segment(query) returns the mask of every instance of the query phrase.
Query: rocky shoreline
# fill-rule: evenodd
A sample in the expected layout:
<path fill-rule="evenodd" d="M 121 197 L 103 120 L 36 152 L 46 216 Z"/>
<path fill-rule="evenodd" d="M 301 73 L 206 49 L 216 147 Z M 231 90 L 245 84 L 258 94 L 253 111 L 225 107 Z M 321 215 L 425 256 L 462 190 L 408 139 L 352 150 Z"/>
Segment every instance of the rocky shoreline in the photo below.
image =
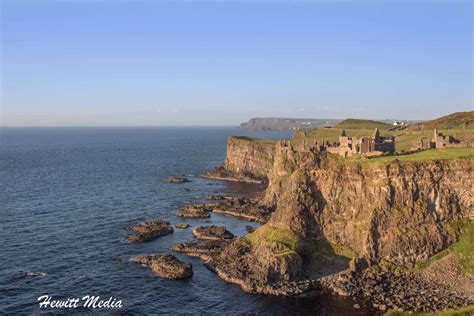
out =
<path fill-rule="evenodd" d="M 379 271 L 367 265 L 360 266 L 353 263 L 346 270 L 325 276 L 315 277 L 296 276 L 286 279 L 272 279 L 272 275 L 265 275 L 266 271 L 256 271 L 255 265 L 242 264 L 242 261 L 234 261 L 230 249 L 245 247 L 241 239 L 233 240 L 234 236 L 224 226 L 197 226 L 193 231 L 195 240 L 174 245 L 169 250 L 200 258 L 205 266 L 226 282 L 238 285 L 246 292 L 278 296 L 290 296 L 310 292 L 330 292 L 343 297 L 350 297 L 358 303 L 354 306 L 367 305 L 383 313 L 390 311 L 434 312 L 449 309 L 454 309 L 474 304 L 474 300 L 470 291 L 457 291 L 451 286 L 441 283 L 428 277 L 435 273 L 407 272 Z M 186 205 L 181 210 L 204 212 L 210 216 L 211 212 L 224 213 L 242 219 L 261 221 L 268 218 L 272 211 L 260 207 L 256 199 L 224 195 L 211 195 L 204 198 L 211 202 Z M 192 277 L 192 266 L 190 273 L 189 266 L 170 255 L 137 256 L 131 261 L 148 266 L 158 276 L 173 279 Z M 131 242 L 146 241 L 168 233 L 171 227 L 168 221 L 152 220 L 143 224 L 130 226 L 126 228 L 139 233 L 128 237 Z M 176 227 L 185 228 L 189 227 L 189 223 L 177 223 Z M 242 249 L 236 251 L 242 254 Z M 247 260 L 254 260 L 249 256 Z"/>
<path fill-rule="evenodd" d="M 268 180 L 264 177 L 257 177 L 251 173 L 243 172 L 245 173 L 238 173 L 230 171 L 226 169 L 223 166 L 217 167 L 213 170 L 207 171 L 201 177 L 216 180 L 220 180 L 231 181 L 251 183 L 262 184 L 266 183 Z"/>
<path fill-rule="evenodd" d="M 364 216 L 356 222 L 360 227 L 350 226 L 342 211 L 336 214 L 331 207 L 325 217 L 318 218 L 328 202 L 315 188 L 322 188 L 338 207 L 348 207 L 328 193 L 345 183 L 340 175 L 335 175 L 332 167 L 325 169 L 321 166 L 323 158 L 314 156 L 310 153 L 303 153 L 299 158 L 305 168 L 313 168 L 310 174 L 306 170 L 295 172 L 296 167 L 278 155 L 275 159 L 276 168 L 270 176 L 271 183 L 263 195 L 251 198 L 246 196 L 214 195 L 206 196 L 203 202 L 183 206 L 175 215 L 182 218 L 210 218 L 213 213 L 225 214 L 244 220 L 265 224 L 256 230 L 250 227 L 246 236 L 237 238 L 223 226 L 200 226 L 193 229 L 194 240 L 173 245 L 169 250 L 200 258 L 206 267 L 213 271 L 226 282 L 239 285 L 245 292 L 279 296 L 290 296 L 310 292 L 328 292 L 344 297 L 350 297 L 357 302 L 353 308 L 367 307 L 379 313 L 391 311 L 404 312 L 432 312 L 474 305 L 474 279 L 457 270 L 459 263 L 450 255 L 440 264 L 432 264 L 426 269 L 414 269 L 414 263 L 425 260 L 459 237 L 459 233 L 448 230 L 440 247 L 423 239 L 429 248 L 427 254 L 404 249 L 411 246 L 402 234 L 385 249 L 375 249 L 380 241 L 369 238 L 361 244 L 360 240 L 367 229 L 374 230 L 378 222 L 368 223 Z M 149 221 L 142 225 L 130 226 L 139 234 L 128 237 L 144 241 L 156 238 L 167 232 L 171 223 L 162 221 Z M 258 183 L 265 183 L 267 178 L 255 177 L 245 172 L 239 175 L 220 166 L 204 176 L 213 178 Z M 373 221 L 397 221 L 397 225 L 411 229 L 412 225 L 401 210 L 394 214 L 390 203 L 384 211 L 393 216 L 388 219 L 381 216 Z M 339 172 L 346 172 L 346 177 L 357 184 L 362 169 L 342 169 L 339 164 Z M 431 204 L 417 201 L 411 211 L 420 213 L 418 220 L 430 217 L 423 213 Z M 379 257 L 382 251 L 389 251 L 384 255 L 398 264 L 393 267 L 382 265 Z M 353 207 L 359 208 L 357 194 L 352 194 L 347 197 Z M 386 194 L 376 184 L 374 189 L 369 187 L 370 194 Z M 322 236 L 327 236 L 341 244 L 332 244 Z M 412 266 L 402 271 L 395 267 L 403 267 L 406 262 Z M 189 224 L 182 222 L 174 227 L 187 228 Z M 433 239 L 439 231 L 427 231 Z M 148 256 L 136 260 L 143 262 L 152 259 Z M 348 189 L 339 191 L 338 196 L 348 193 Z M 455 206 L 448 204 L 450 212 L 456 211 Z M 326 179 L 338 180 L 326 185 Z M 400 199 L 415 199 L 401 195 Z M 324 173 L 319 179 L 316 172 Z M 346 232 L 350 235 L 344 236 L 339 232 Z M 342 246 L 345 242 L 353 247 Z M 286 169 L 294 173 L 291 177 Z M 373 174 L 379 171 L 370 169 Z M 372 176 L 369 172 L 363 177 Z M 447 226 L 438 226 L 445 230 Z M 407 168 L 406 173 L 413 172 Z M 375 180 L 380 181 L 380 175 Z"/>
<path fill-rule="evenodd" d="M 402 312 L 404 311 L 421 312 L 435 312 L 448 309 L 455 309 L 474 304 L 474 300 L 463 295 L 451 287 L 442 285 L 436 281 L 425 278 L 422 274 L 415 272 L 399 272 L 383 271 L 377 272 L 369 269 L 357 273 L 353 272 L 345 272 L 325 277 L 320 280 L 321 286 L 340 296 L 350 296 L 356 298 L 360 301 L 370 301 L 374 308 L 384 312 L 390 310 Z"/>

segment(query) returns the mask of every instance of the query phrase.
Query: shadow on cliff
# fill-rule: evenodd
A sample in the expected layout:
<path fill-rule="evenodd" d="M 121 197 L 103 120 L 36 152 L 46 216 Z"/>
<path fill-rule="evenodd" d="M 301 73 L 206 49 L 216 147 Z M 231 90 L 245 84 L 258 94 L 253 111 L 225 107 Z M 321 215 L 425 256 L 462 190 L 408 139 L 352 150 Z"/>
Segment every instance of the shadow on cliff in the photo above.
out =
<path fill-rule="evenodd" d="M 303 261 L 303 265 L 304 277 L 311 278 L 317 278 L 338 273 L 349 268 L 349 263 L 352 258 L 352 254 L 347 250 L 332 244 L 324 238 L 317 240 L 306 241 L 301 254 Z"/>

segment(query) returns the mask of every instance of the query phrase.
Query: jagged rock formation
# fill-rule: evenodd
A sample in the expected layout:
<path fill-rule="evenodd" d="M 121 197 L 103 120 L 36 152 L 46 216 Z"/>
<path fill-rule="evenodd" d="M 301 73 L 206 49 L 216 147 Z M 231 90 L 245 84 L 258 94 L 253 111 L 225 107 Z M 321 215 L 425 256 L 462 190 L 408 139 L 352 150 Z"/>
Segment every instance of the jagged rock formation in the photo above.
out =
<path fill-rule="evenodd" d="M 183 183 L 190 182 L 190 180 L 186 178 L 182 177 L 175 177 L 174 176 L 167 178 L 167 180 L 166 181 L 170 183 L 174 183 L 179 184 Z"/>
<path fill-rule="evenodd" d="M 192 264 L 183 262 L 176 258 L 175 256 L 167 254 L 154 254 L 156 255 L 142 256 L 133 257 L 132 261 L 139 264 L 143 265 L 148 266 L 153 273 L 158 276 L 169 279 L 182 279 L 191 277 L 193 275 Z"/>
<path fill-rule="evenodd" d="M 232 239 L 235 237 L 232 233 L 227 230 L 225 226 L 218 226 L 213 225 L 209 226 L 202 226 L 198 227 L 193 230 L 193 234 L 197 239 L 204 240 L 217 240 Z"/>
<path fill-rule="evenodd" d="M 213 170 L 206 172 L 203 176 L 209 178 L 236 181 L 241 181 L 259 183 L 267 182 L 266 174 L 272 169 L 275 146 L 276 142 L 272 141 L 262 140 L 245 137 L 232 137 L 228 137 L 226 158 L 223 165 Z"/>
<path fill-rule="evenodd" d="M 384 268 L 403 267 L 412 267 L 427 260 L 458 240 L 460 233 L 458 222 L 468 221 L 474 211 L 474 178 L 472 173 L 474 161 L 470 160 L 379 162 L 348 160 L 327 153 L 287 150 L 275 152 L 273 165 L 268 174 L 268 185 L 263 203 L 270 209 L 276 209 L 267 224 L 232 243 L 214 258 L 215 271 L 226 281 L 238 284 L 246 291 L 280 295 L 294 294 L 315 287 L 313 282 L 349 269 L 350 265 L 366 267 L 372 265 Z"/>
<path fill-rule="evenodd" d="M 133 225 L 126 227 L 126 230 L 136 231 L 137 233 L 128 237 L 128 240 L 133 243 L 150 241 L 169 234 L 173 233 L 173 229 L 170 222 L 161 220 L 150 220 L 138 225 Z"/>
<path fill-rule="evenodd" d="M 210 216 L 210 212 L 213 210 L 209 208 L 204 204 L 195 204 L 193 205 L 187 205 L 181 208 L 176 214 L 176 216 L 180 217 L 195 218 L 209 218 Z"/>

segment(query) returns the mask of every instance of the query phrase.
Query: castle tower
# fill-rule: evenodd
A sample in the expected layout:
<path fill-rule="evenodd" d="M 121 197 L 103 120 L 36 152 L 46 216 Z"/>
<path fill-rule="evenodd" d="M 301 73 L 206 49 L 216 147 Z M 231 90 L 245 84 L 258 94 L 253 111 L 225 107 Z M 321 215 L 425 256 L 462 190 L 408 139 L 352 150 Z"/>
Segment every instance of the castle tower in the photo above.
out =
<path fill-rule="evenodd" d="M 374 140 L 376 143 L 379 142 L 380 138 L 380 133 L 378 129 L 379 128 L 375 128 L 375 130 L 373 136 Z"/>
<path fill-rule="evenodd" d="M 344 137 L 347 136 L 345 130 L 346 129 L 343 129 L 340 136 Z"/>

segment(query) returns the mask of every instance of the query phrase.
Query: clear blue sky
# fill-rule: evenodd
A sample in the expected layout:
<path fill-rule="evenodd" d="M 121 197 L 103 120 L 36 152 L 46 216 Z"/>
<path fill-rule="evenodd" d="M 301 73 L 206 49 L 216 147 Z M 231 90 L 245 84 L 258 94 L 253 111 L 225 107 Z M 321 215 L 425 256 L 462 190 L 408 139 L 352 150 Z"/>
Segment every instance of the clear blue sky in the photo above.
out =
<path fill-rule="evenodd" d="M 1 125 L 218 125 L 235 124 L 255 116 L 330 118 L 390 118 L 427 119 L 457 111 L 473 110 L 472 1 L 304 1 L 242 1 L 236 2 L 212 1 L 91 1 L 87 0 L 51 1 L 1 0 L 2 112 Z"/>

